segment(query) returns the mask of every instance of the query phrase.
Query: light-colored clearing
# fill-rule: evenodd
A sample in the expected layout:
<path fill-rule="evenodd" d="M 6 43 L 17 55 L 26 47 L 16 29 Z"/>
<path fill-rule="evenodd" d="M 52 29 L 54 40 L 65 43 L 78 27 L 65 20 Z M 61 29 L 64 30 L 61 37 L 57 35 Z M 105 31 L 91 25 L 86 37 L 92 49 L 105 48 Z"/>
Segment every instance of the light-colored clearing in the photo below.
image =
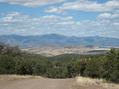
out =
<path fill-rule="evenodd" d="M 96 79 L 88 78 L 80 77 L 76 77 L 76 83 L 77 85 L 86 87 L 86 86 L 90 87 L 91 86 L 95 86 L 99 87 L 98 86 L 103 88 L 101 89 L 119 89 L 119 84 L 109 83 L 108 84 L 105 80 L 101 79 Z"/>

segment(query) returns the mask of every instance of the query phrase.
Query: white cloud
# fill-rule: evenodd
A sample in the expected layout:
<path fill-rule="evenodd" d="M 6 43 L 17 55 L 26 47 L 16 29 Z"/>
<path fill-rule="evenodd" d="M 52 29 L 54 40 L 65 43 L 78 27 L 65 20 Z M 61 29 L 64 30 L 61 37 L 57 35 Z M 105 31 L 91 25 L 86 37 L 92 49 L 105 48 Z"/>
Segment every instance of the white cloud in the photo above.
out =
<path fill-rule="evenodd" d="M 114 24 L 114 25 L 118 25 L 119 27 L 119 22 L 115 23 Z"/>
<path fill-rule="evenodd" d="M 100 18 L 108 18 L 112 17 L 111 13 L 102 13 L 97 17 Z"/>
<path fill-rule="evenodd" d="M 119 0 L 110 0 L 104 3 L 99 3 L 95 1 L 85 0 L 75 0 L 77 1 L 67 2 L 65 3 L 59 7 L 49 8 L 45 11 L 49 12 L 53 12 L 57 13 L 57 12 L 61 11 L 64 12 L 62 11 L 73 10 L 81 11 L 92 12 L 103 12 L 112 11 L 116 9 L 119 9 Z"/>
<path fill-rule="evenodd" d="M 102 13 L 96 18 L 101 19 L 118 19 L 119 17 L 119 13 Z"/>
<path fill-rule="evenodd" d="M 62 9 L 54 7 L 50 7 L 46 9 L 45 12 L 50 13 L 58 13 L 59 14 L 64 12 Z"/>
<path fill-rule="evenodd" d="M 24 6 L 35 7 L 37 6 L 50 4 L 59 3 L 64 1 L 66 0 L 0 0 L 0 2 L 3 2 L 11 4 L 15 4 Z"/>

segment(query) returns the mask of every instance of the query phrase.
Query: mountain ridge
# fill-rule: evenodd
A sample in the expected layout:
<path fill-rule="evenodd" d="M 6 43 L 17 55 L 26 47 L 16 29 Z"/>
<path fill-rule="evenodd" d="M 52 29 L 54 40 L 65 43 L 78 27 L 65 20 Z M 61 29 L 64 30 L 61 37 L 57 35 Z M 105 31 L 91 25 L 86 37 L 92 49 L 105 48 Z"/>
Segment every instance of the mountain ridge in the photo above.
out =
<path fill-rule="evenodd" d="M 37 47 L 44 46 L 63 46 L 61 47 L 70 46 L 77 46 L 81 45 L 88 46 L 93 46 L 106 47 L 110 46 L 108 47 L 119 47 L 119 39 L 117 38 L 102 37 L 98 36 L 93 36 L 83 37 L 67 36 L 56 34 L 47 34 L 45 35 L 28 36 L 14 35 L 4 35 L 0 36 L 0 42 L 1 42 L 13 45 L 19 45 L 21 47 L 28 47 L 32 46 L 30 47 L 34 46 L 32 47 L 36 46 L 34 47 L 39 46 Z"/>

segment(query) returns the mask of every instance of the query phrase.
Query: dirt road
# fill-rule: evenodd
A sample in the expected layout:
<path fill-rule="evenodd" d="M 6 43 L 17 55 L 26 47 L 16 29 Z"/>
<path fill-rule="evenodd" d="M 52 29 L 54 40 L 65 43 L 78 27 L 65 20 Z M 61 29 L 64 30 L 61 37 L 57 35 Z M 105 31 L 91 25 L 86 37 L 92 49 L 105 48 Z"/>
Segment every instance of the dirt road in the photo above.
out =
<path fill-rule="evenodd" d="M 0 77 L 0 89 L 119 89 L 119 85 L 104 84 L 103 82 L 103 85 L 100 81 L 92 79 L 84 78 L 82 78 L 80 77 L 76 79 L 77 78 L 71 79 L 53 79 L 38 77 L 28 77 L 24 76 L 26 77 L 22 76 L 24 77 L 18 76 L 14 77 L 13 75 L 13 77 L 9 76 L 10 77 L 6 76 L 8 77 L 5 76 L 1 76 L 3 77 Z"/>
<path fill-rule="evenodd" d="M 10 81 L 12 80 L 6 80 L 8 81 L 4 80 L 0 81 L 0 89 L 72 89 L 72 83 L 75 81 L 72 79 L 45 79 L 41 78 L 43 79 L 30 79 L 18 80 L 14 80 Z"/>

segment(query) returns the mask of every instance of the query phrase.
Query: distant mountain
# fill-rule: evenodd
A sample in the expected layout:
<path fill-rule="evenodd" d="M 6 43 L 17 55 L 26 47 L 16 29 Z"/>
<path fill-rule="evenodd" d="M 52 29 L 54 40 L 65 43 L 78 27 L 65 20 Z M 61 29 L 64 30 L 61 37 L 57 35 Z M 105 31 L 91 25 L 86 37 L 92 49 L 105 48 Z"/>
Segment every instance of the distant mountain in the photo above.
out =
<path fill-rule="evenodd" d="M 111 47 L 109 46 L 114 47 L 118 46 L 119 48 L 119 39 L 115 38 L 101 37 L 97 36 L 87 37 L 73 37 L 73 36 L 71 37 L 65 36 L 54 34 L 46 34 L 48 35 L 32 36 L 24 36 L 12 35 L 8 35 L 0 36 L 0 42 L 7 43 L 13 45 L 19 45 L 21 47 L 33 47 L 48 46 L 64 46 L 62 47 L 69 46 L 76 46 L 83 45 L 87 46 L 91 47 L 89 46 L 93 46 L 96 45 L 94 46 L 104 47 L 108 47 L 106 46 Z"/>

